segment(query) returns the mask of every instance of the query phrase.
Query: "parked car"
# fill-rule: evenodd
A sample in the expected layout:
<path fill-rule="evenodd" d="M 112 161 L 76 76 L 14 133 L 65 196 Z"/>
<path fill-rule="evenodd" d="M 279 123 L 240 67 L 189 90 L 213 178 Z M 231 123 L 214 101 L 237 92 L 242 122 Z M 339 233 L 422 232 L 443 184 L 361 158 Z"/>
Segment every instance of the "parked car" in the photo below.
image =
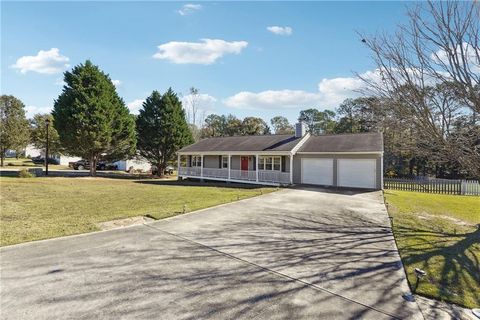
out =
<path fill-rule="evenodd" d="M 78 161 L 70 163 L 69 162 L 69 166 L 73 168 L 75 170 L 83 170 L 87 169 L 88 170 L 90 169 L 90 165 L 88 160 L 83 160 L 83 159 Z M 117 165 L 103 161 L 98 161 L 96 167 L 97 170 L 116 170 L 118 169 Z"/>
<path fill-rule="evenodd" d="M 35 164 L 45 164 L 45 158 L 41 156 L 39 156 L 31 159 L 31 161 Z M 48 164 L 59 165 L 59 160 L 58 160 L 54 158 L 49 157 L 48 160 Z"/>
<path fill-rule="evenodd" d="M 174 167 L 170 165 L 169 165 L 165 168 L 164 173 L 165 174 L 173 175 L 172 174 L 174 173 Z M 153 175 L 157 175 L 158 174 L 158 170 L 156 166 L 152 166 L 152 173 Z"/>

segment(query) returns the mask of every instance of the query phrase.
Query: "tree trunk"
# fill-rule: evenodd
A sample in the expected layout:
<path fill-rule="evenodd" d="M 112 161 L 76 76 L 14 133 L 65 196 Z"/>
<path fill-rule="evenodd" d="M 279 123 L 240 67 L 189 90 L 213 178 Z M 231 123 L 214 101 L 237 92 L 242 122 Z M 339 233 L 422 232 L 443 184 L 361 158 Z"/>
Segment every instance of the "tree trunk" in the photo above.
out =
<path fill-rule="evenodd" d="M 2 149 L 1 152 L 1 164 L 0 164 L 2 168 L 4 166 L 5 150 L 6 149 Z"/>
<path fill-rule="evenodd" d="M 165 177 L 164 176 L 165 166 L 163 161 L 161 160 L 163 159 L 158 159 L 157 170 L 157 176 L 161 178 Z"/>
<path fill-rule="evenodd" d="M 90 175 L 91 177 L 95 177 L 96 175 L 96 157 L 95 155 L 91 155 L 90 158 Z"/>

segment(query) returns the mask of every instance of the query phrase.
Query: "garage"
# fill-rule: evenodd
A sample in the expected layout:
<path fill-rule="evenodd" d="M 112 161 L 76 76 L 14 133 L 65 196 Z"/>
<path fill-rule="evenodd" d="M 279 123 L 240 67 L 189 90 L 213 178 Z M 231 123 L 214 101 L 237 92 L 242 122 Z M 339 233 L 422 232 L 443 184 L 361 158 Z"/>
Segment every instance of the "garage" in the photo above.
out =
<path fill-rule="evenodd" d="M 329 186 L 333 186 L 333 166 L 334 160 L 331 158 L 302 158 L 301 161 L 301 172 L 302 176 L 301 181 L 304 184 L 308 184 Z"/>
<path fill-rule="evenodd" d="M 376 189 L 376 159 L 338 159 L 338 167 L 337 171 L 338 177 L 338 186 L 343 187 L 361 188 Z"/>

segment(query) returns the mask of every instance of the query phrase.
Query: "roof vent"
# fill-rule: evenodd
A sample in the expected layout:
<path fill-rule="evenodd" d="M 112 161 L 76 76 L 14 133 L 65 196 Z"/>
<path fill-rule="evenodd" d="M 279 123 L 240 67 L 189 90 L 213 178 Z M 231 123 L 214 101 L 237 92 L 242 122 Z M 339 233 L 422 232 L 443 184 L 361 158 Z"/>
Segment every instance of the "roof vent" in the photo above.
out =
<path fill-rule="evenodd" d="M 295 124 L 295 136 L 296 138 L 300 138 L 304 136 L 306 133 L 306 124 L 305 126 L 304 122 L 299 122 Z"/>

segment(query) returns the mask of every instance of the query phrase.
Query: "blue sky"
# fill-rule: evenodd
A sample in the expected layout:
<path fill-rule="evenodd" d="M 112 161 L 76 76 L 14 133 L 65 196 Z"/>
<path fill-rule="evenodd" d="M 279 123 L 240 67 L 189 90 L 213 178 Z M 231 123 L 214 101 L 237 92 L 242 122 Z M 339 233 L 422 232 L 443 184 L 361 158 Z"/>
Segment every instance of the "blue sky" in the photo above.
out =
<path fill-rule="evenodd" d="M 266 121 L 277 114 L 287 116 L 293 123 L 301 110 L 310 107 L 334 109 L 344 98 L 355 96 L 355 91 L 362 85 L 354 77 L 354 72 L 364 73 L 375 70 L 368 51 L 362 44 L 356 31 L 372 34 L 376 32 L 393 32 L 397 24 L 405 22 L 405 2 L 123 2 L 1 2 L 1 94 L 14 94 L 26 104 L 29 117 L 37 112 L 48 112 L 62 89 L 62 72 L 87 59 L 98 65 L 116 81 L 119 94 L 135 113 L 144 98 L 155 89 L 163 92 L 169 87 L 186 97 L 192 85 L 200 90 L 199 106 L 205 113 L 234 114 L 240 117 L 251 115 L 263 117 Z"/>

